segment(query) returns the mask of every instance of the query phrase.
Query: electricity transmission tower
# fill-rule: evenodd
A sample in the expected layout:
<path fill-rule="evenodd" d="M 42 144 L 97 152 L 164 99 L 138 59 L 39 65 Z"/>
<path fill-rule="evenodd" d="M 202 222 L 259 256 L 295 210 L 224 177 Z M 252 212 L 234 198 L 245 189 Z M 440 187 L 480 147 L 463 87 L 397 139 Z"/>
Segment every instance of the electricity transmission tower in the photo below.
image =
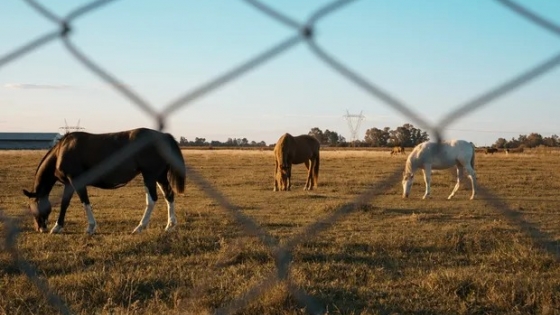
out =
<path fill-rule="evenodd" d="M 69 126 L 67 123 L 66 119 L 64 119 L 65 124 L 66 125 L 62 127 L 58 127 L 60 128 L 58 129 L 65 130 L 65 133 L 68 133 L 72 131 L 84 130 L 86 128 L 81 127 L 80 124 L 80 119 L 78 119 L 78 121 L 76 125 L 74 126 Z"/>
<path fill-rule="evenodd" d="M 360 111 L 360 114 L 350 114 L 348 110 L 347 110 L 345 115 L 344 116 L 348 123 L 349 129 L 350 129 L 352 145 L 355 146 L 355 142 L 357 139 L 357 133 L 358 133 L 361 122 L 365 119 L 365 116 L 361 113 L 364 111 Z"/>

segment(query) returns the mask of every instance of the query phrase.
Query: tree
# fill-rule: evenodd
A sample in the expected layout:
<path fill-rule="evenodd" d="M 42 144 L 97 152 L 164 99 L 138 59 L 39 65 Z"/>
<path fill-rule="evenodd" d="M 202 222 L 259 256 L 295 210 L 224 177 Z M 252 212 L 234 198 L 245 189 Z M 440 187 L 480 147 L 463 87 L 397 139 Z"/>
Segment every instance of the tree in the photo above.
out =
<path fill-rule="evenodd" d="M 187 138 L 183 137 L 180 137 L 179 145 L 184 146 L 188 145 L 188 141 Z"/>
<path fill-rule="evenodd" d="M 498 148 L 506 148 L 507 146 L 508 141 L 504 138 L 499 138 L 494 144 L 495 147 Z"/>
<path fill-rule="evenodd" d="M 323 143 L 323 139 L 324 135 L 323 136 L 323 131 L 317 127 L 313 127 L 309 132 L 308 135 L 313 136 L 321 143 Z"/>
<path fill-rule="evenodd" d="M 533 148 L 543 144 L 543 138 L 541 134 L 536 133 L 532 133 L 527 136 L 525 141 L 523 144 L 528 147 L 531 148 Z"/>
<path fill-rule="evenodd" d="M 321 143 L 331 146 L 336 146 L 345 141 L 344 137 L 340 136 L 337 132 L 333 131 L 331 131 L 327 129 L 324 133 L 323 135 L 323 139 L 324 143 Z"/>
<path fill-rule="evenodd" d="M 512 137 L 512 138 L 507 144 L 507 148 L 516 148 L 520 146 L 521 142 L 518 140 Z M 520 136 L 519 138 L 523 139 L 525 139 Z"/>
<path fill-rule="evenodd" d="M 407 123 L 394 130 L 390 131 L 390 144 L 394 146 L 413 147 L 421 143 L 429 140 L 428 133 L 418 128 L 416 128 L 411 124 Z"/>
<path fill-rule="evenodd" d="M 200 138 L 196 137 L 195 140 L 194 145 L 197 146 L 204 146 L 204 145 L 208 143 L 206 143 L 206 139 L 204 138 Z"/>
<path fill-rule="evenodd" d="M 558 140 L 559 140 L 557 135 L 553 134 L 555 135 L 553 135 L 549 137 L 544 137 L 543 140 L 543 145 L 550 147 L 557 147 L 559 144 Z"/>
<path fill-rule="evenodd" d="M 388 141 L 390 137 L 389 130 L 388 126 L 382 130 L 375 127 L 366 130 L 364 139 L 365 143 L 369 146 L 376 147 L 382 147 L 387 146 Z"/>

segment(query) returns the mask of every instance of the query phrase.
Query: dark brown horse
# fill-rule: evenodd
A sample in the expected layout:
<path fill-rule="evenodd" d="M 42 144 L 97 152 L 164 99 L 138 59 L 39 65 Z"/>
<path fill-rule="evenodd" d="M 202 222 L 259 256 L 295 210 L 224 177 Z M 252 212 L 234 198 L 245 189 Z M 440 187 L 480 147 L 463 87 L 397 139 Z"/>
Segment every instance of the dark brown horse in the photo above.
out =
<path fill-rule="evenodd" d="M 274 191 L 282 190 L 285 191 L 291 189 L 291 173 L 292 165 L 304 163 L 308 171 L 307 179 L 304 190 L 311 190 L 317 187 L 320 159 L 319 155 L 320 143 L 315 137 L 307 135 L 302 135 L 294 137 L 288 133 L 280 137 L 275 146 L 274 150 L 275 160 Z"/>
<path fill-rule="evenodd" d="M 141 128 L 132 130 L 112 133 L 94 134 L 83 132 L 66 133 L 47 153 L 40 162 L 37 168 L 32 192 L 23 189 L 24 194 L 30 198 L 29 208 L 35 219 L 36 229 L 41 232 L 47 232 L 47 219 L 52 209 L 48 197 L 54 185 L 57 181 L 65 185 L 57 221 L 50 233 L 59 233 L 64 225 L 65 214 L 75 190 L 84 207 L 88 222 L 87 233 L 93 234 L 97 226 L 85 186 L 90 186 L 106 189 L 114 189 L 124 186 L 139 174 L 142 174 L 146 195 L 146 209 L 140 222 L 133 232 L 140 232 L 147 227 L 154 205 L 158 198 L 156 186 L 158 186 L 164 195 L 168 208 L 168 221 L 166 231 L 174 228 L 177 223 L 174 206 L 174 193 L 183 193 L 185 185 L 185 167 L 183 157 L 179 147 L 172 135 L 149 129 Z"/>

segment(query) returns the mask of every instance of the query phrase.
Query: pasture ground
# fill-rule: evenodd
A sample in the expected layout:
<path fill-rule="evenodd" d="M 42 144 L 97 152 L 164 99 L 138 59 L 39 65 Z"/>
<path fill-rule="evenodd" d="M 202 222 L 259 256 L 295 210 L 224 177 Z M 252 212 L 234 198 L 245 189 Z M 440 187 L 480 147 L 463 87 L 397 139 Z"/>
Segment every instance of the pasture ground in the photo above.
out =
<path fill-rule="evenodd" d="M 333 224 L 319 225 L 323 229 L 318 235 L 299 236 L 307 226 L 333 213 L 341 206 L 403 168 L 405 156 L 390 156 L 389 152 L 353 151 L 323 151 L 318 190 L 302 192 L 305 176 L 303 164 L 294 166 L 292 192 L 273 192 L 273 160 L 271 151 L 188 150 L 184 152 L 186 161 L 243 213 L 254 220 L 283 245 L 295 238 L 301 242 L 294 249 L 288 277 L 290 283 L 326 306 L 328 314 L 560 314 L 560 206 L 558 169 L 560 154 L 477 155 L 476 166 L 480 185 L 492 195 L 479 195 L 477 200 L 469 201 L 470 186 L 468 179 L 452 201 L 446 200 L 455 183 L 454 175 L 443 170 L 433 175 L 431 200 L 422 200 L 423 180 L 419 172 L 410 199 L 402 200 L 400 182 L 378 188 L 372 201 L 355 207 Z M 275 261 L 266 246 L 237 223 L 234 217 L 188 178 L 186 194 L 177 197 L 178 229 L 170 234 L 163 231 L 167 218 L 165 202 L 161 199 L 156 205 L 149 229 L 139 236 L 130 234 L 141 218 L 145 205 L 145 195 L 139 178 L 117 190 L 88 189 L 99 226 L 97 234 L 91 237 L 85 235 L 86 219 L 78 199 L 75 195 L 67 214 L 65 230 L 61 235 L 40 234 L 32 230 L 32 219 L 24 212 L 26 200 L 20 190 L 31 187 L 35 168 L 45 151 L 0 151 L 0 209 L 7 215 L 18 219 L 22 231 L 17 240 L 20 257 L 28 261 L 75 314 L 205 314 L 241 298 L 250 289 L 276 273 Z M 43 295 L 14 264 L 3 246 L 0 255 L 0 314 L 56 314 Z M 239 310 L 239 314 L 302 314 L 306 312 L 285 282 L 278 282 Z M 62 190 L 56 186 L 50 199 L 55 202 Z M 58 209 L 54 209 L 49 227 L 58 215 Z M 7 229 L 0 224 L 0 233 Z"/>

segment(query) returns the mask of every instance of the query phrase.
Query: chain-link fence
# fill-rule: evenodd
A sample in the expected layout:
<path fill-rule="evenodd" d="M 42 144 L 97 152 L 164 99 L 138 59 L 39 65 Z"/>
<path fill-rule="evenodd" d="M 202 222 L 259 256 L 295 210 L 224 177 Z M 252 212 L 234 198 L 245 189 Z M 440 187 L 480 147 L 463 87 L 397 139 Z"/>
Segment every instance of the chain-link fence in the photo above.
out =
<path fill-rule="evenodd" d="M 430 131 L 438 141 L 442 139 L 440 131 L 469 112 L 486 105 L 557 67 L 560 63 L 560 52 L 528 70 L 458 106 L 435 125 L 430 124 L 410 106 L 350 69 L 315 41 L 315 28 L 318 22 L 328 18 L 330 14 L 357 1 L 347 0 L 334 1 L 316 9 L 306 21 L 300 22 L 257 1 L 249 0 L 243 1 L 268 17 L 293 29 L 293 35 L 215 78 L 209 82 L 189 91 L 169 104 L 162 111 L 158 111 L 147 101 L 121 81 L 87 57 L 71 40 L 73 26 L 79 19 L 112 1 L 108 0 L 95 1 L 74 10 L 64 17 L 59 17 L 46 7 L 32 0 L 24 1 L 53 24 L 54 29 L 0 57 L 0 68 L 17 59 L 24 58 L 29 52 L 39 49 L 49 42 L 60 40 L 71 54 L 90 71 L 107 83 L 155 120 L 161 130 L 165 129 L 166 121 L 175 111 L 186 106 L 197 98 L 213 92 L 251 70 L 290 50 L 299 43 L 305 43 L 311 52 L 328 67 L 332 68 L 343 77 L 422 127 Z M 229 314 L 241 309 L 256 297 L 281 281 L 289 282 L 291 255 L 293 249 L 330 226 L 361 205 L 372 202 L 375 196 L 400 180 L 400 170 L 373 186 L 350 202 L 339 207 L 328 216 L 309 226 L 282 245 L 252 219 L 244 214 L 224 195 L 187 163 L 186 168 L 189 178 L 231 215 L 247 234 L 256 236 L 268 247 L 271 254 L 275 259 L 276 271 L 241 297 L 215 312 L 219 314 Z M 60 297 L 53 293 L 29 263 L 20 257 L 17 246 L 19 231 L 17 222 L 0 211 L 0 220 L 4 226 L 4 247 L 15 263 L 36 287 L 45 293 L 46 300 L 64 314 L 70 314 L 71 310 Z M 524 220 L 519 212 L 507 206 L 506 202 L 483 187 L 479 187 L 479 194 L 512 223 L 529 235 L 535 242 L 560 259 L 560 253 L 550 235 L 538 229 L 535 225 Z M 78 178 L 74 183 L 77 190 L 146 146 L 153 144 L 150 138 L 125 148 L 112 158 Z M 512 10 L 524 18 L 556 35 L 560 35 L 560 27 L 512 1 L 506 0 L 495 0 L 506 9 Z M 309 313 L 320 314 L 325 312 L 324 306 L 311 296 L 289 283 L 288 288 L 296 299 Z M 167 147 L 158 144 L 158 148 L 168 159 L 172 156 Z M 169 161 L 177 167 L 185 169 L 174 160 Z"/>

